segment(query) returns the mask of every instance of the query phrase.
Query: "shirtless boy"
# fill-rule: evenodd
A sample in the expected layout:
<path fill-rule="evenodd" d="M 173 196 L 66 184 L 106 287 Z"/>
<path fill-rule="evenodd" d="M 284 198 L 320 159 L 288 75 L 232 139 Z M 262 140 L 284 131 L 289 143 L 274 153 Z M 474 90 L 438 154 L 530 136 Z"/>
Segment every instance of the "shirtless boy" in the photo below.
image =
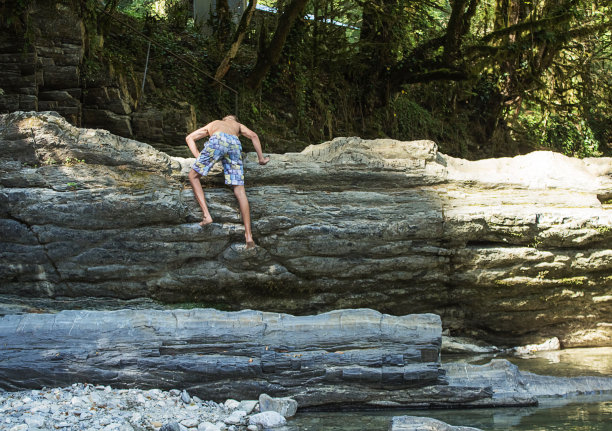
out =
<path fill-rule="evenodd" d="M 224 172 L 225 183 L 232 186 L 239 205 L 241 214 L 245 229 L 246 248 L 251 248 L 255 246 L 252 236 L 250 221 L 250 209 L 244 186 L 244 179 L 243 164 L 241 154 L 242 150 L 239 135 L 244 136 L 251 140 L 257 154 L 260 166 L 268 163 L 270 159 L 263 156 L 260 142 L 257 134 L 238 122 L 237 117 L 233 115 L 229 115 L 220 120 L 216 120 L 193 132 L 186 137 L 187 144 L 196 159 L 189 173 L 189 179 L 197 201 L 202 209 L 203 219 L 200 225 L 204 226 L 213 222 L 207 206 L 203 189 L 200 182 L 200 178 L 208 173 L 216 161 L 221 160 Z M 202 151 L 198 152 L 195 141 L 208 136 L 209 138 Z"/>

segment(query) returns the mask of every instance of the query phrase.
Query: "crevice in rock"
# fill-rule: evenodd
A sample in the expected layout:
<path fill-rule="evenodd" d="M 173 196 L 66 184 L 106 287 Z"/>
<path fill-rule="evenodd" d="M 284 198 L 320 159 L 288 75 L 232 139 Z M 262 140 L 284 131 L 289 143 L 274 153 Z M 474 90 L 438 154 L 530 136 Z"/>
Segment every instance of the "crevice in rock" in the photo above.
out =
<path fill-rule="evenodd" d="M 612 192 L 608 192 L 610 193 L 605 193 L 597 194 L 597 198 L 600 202 L 602 205 L 607 204 L 612 204 Z"/>
<path fill-rule="evenodd" d="M 58 278 L 58 283 L 63 283 L 65 287 L 68 287 L 61 274 L 55 262 L 50 256 L 47 248 L 45 244 L 41 240 L 37 232 L 33 228 L 30 224 L 9 212 L 7 214 L 9 218 L 25 226 L 32 234 L 36 240 L 43 251 L 45 256 L 52 267 L 55 273 Z"/>
<path fill-rule="evenodd" d="M 477 240 L 466 241 L 465 246 L 467 248 L 471 247 L 482 248 L 491 248 L 508 247 L 509 245 L 515 247 L 520 246 L 518 245 L 512 245 L 507 243 L 491 241 Z"/>

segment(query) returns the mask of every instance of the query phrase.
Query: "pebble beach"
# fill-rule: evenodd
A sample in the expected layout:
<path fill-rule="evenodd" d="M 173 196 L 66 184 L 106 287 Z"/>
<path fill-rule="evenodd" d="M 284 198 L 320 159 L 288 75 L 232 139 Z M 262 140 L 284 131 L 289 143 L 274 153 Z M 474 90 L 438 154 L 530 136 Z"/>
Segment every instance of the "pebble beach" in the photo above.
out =
<path fill-rule="evenodd" d="M 114 389 L 109 386 L 85 384 L 74 384 L 70 387 L 12 392 L 0 392 L 0 430 L 13 431 L 62 430 L 69 431 L 78 430 L 129 431 L 151 430 L 172 431 L 241 431 L 246 430 L 250 431 L 277 426 L 282 426 L 285 422 L 285 418 L 274 411 L 259 412 L 259 404 L 258 400 L 240 401 L 229 399 L 223 403 L 201 400 L 197 397 L 176 389 L 165 391 L 157 389 L 144 390 L 136 389 Z"/>

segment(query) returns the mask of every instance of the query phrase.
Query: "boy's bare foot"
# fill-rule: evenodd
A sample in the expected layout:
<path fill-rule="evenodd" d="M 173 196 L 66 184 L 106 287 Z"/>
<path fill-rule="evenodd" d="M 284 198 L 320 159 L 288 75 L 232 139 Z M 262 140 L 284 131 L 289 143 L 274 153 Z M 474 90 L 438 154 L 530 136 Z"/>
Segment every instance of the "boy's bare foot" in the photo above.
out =
<path fill-rule="evenodd" d="M 246 238 L 246 249 L 254 248 L 256 245 L 252 238 Z"/>
<path fill-rule="evenodd" d="M 209 214 L 207 217 L 203 217 L 203 221 L 198 224 L 203 227 L 204 226 L 209 224 L 213 222 L 213 220 L 211 216 Z"/>

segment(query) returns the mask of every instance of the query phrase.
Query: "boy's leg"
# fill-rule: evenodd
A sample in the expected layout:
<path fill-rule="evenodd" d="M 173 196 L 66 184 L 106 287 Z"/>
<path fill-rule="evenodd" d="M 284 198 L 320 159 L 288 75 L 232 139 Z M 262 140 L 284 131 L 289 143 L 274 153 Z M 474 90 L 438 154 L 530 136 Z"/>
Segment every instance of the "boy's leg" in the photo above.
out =
<path fill-rule="evenodd" d="M 189 173 L 189 179 L 196 199 L 201 208 L 203 215 L 203 219 L 201 223 L 200 221 L 200 226 L 204 226 L 208 224 L 212 223 L 213 220 L 210 214 L 207 206 L 203 189 L 200 182 L 202 175 L 197 172 L 192 168 Z"/>
<path fill-rule="evenodd" d="M 251 230 L 250 215 L 250 208 L 245 189 L 244 185 L 235 185 L 233 187 L 235 195 L 238 201 L 242 218 L 245 228 L 245 233 L 246 249 L 251 248 L 255 246 L 252 236 Z"/>

